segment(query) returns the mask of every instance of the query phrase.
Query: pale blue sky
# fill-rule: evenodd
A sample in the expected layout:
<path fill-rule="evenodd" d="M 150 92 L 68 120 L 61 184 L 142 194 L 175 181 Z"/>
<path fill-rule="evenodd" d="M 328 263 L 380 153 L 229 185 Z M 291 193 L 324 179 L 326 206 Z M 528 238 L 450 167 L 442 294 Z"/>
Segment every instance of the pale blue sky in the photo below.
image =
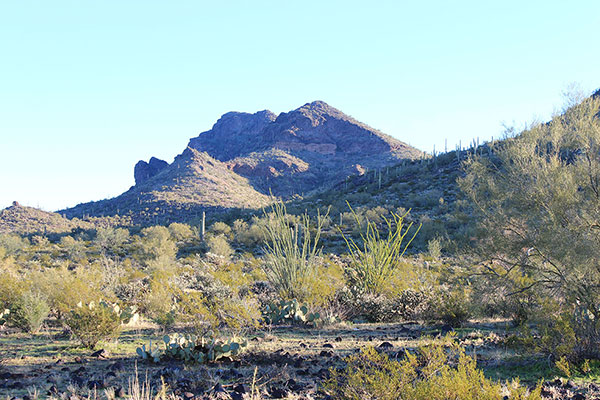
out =
<path fill-rule="evenodd" d="M 155 156 L 170 161 L 185 148 L 189 138 L 211 127 L 221 114 L 231 110 L 252 112 L 264 109 L 282 113 L 318 98 L 370 125 L 426 151 L 442 148 L 446 137 L 451 148 L 458 142 L 501 135 L 502 125 L 547 118 L 562 104 L 561 93 L 570 82 L 578 82 L 585 91 L 600 87 L 600 52 L 598 47 L 600 1 L 425 1 L 210 1 L 56 1 L 0 0 L 0 209 L 14 201 L 51 210 L 117 195 L 132 186 L 134 163 Z"/>

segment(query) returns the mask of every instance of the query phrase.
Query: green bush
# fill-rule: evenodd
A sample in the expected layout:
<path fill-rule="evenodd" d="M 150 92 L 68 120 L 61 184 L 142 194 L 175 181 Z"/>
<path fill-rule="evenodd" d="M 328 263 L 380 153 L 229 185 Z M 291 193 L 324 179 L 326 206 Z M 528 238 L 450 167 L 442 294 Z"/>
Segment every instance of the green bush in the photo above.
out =
<path fill-rule="evenodd" d="M 455 327 L 461 327 L 472 315 L 472 306 L 470 301 L 468 288 L 462 288 L 452 289 L 444 286 L 440 286 L 429 296 L 429 300 L 424 310 L 422 316 L 423 319 L 430 322 L 440 322 Z"/>
<path fill-rule="evenodd" d="M 82 345 L 88 348 L 93 349 L 100 340 L 114 338 L 118 337 L 121 327 L 122 318 L 118 309 L 101 301 L 99 304 L 92 302 L 86 305 L 80 303 L 75 309 L 71 311 L 65 322 L 75 337 L 80 341 Z"/>
<path fill-rule="evenodd" d="M 476 360 L 464 354 L 464 350 L 453 343 L 446 343 L 422 347 L 416 355 L 407 352 L 402 360 L 394 360 L 370 347 L 346 358 L 346 366 L 343 370 L 330 369 L 331 376 L 324 384 L 325 391 L 335 399 L 348 400 L 376 399 L 381 400 L 476 400 L 526 399 L 533 400 L 541 399 L 541 385 L 530 392 L 517 381 L 503 385 L 487 379 L 482 372 L 476 368 Z"/>
<path fill-rule="evenodd" d="M 427 305 L 428 297 L 425 292 L 412 289 L 404 289 L 398 296 L 390 297 L 382 294 L 378 295 L 364 292 L 357 288 L 349 289 L 346 288 L 338 293 L 338 297 L 339 303 L 343 305 L 345 309 L 344 313 L 348 318 L 361 320 L 365 320 L 369 322 L 392 322 L 412 319 L 421 314 L 423 309 Z"/>
<path fill-rule="evenodd" d="M 10 314 L 8 314 L 8 319 L 10 324 L 21 329 L 26 332 L 37 333 L 40 329 L 50 310 L 45 298 L 38 293 L 28 291 L 16 298 L 16 299 L 10 308 Z"/>
<path fill-rule="evenodd" d="M 420 229 L 418 227 L 408 242 L 404 241 L 412 225 L 404 226 L 404 220 L 407 214 L 401 215 L 391 212 L 391 218 L 381 217 L 387 229 L 387 237 L 382 237 L 376 223 L 367 219 L 364 230 L 358 215 L 351 209 L 360 233 L 360 242 L 357 244 L 352 237 L 346 235 L 340 230 L 348 248 L 352 262 L 348 265 L 347 272 L 351 285 L 361 287 L 366 293 L 375 294 L 381 294 L 388 281 L 392 276 L 406 250 Z"/>
<path fill-rule="evenodd" d="M 207 238 L 207 242 L 208 252 L 222 258 L 222 261 L 229 261 L 234 252 L 229 243 L 225 235 L 219 234 L 215 236 L 211 235 Z"/>
<path fill-rule="evenodd" d="M 316 219 L 316 227 L 311 226 L 311 220 L 307 213 L 297 218 L 288 214 L 284 203 L 276 203 L 271 208 L 271 212 L 266 216 L 267 220 L 266 230 L 267 242 L 265 249 L 265 261 L 263 267 L 268 280 L 272 283 L 282 299 L 290 300 L 295 298 L 304 302 L 310 291 L 310 284 L 316 274 L 319 265 L 320 255 L 319 241 L 324 220 L 324 217 L 319 214 Z"/>

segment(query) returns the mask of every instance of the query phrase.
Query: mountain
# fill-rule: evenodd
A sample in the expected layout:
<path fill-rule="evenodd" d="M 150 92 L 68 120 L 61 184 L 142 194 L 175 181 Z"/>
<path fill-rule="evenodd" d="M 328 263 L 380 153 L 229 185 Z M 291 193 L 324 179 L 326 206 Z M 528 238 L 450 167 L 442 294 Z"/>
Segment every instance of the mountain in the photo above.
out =
<path fill-rule="evenodd" d="M 191 139 L 183 152 L 170 164 L 155 157 L 136 163 L 134 170 L 135 185 L 116 198 L 81 204 L 59 212 L 69 218 L 87 219 L 125 216 L 135 225 L 188 221 L 200 215 L 203 211 L 218 212 L 234 209 L 258 209 L 269 203 L 271 195 L 287 199 L 294 196 L 322 192 L 344 181 L 349 177 L 396 164 L 401 160 L 412 160 L 422 158 L 424 153 L 369 126 L 356 120 L 322 101 L 314 101 L 289 112 L 277 115 L 267 110 L 254 113 L 229 112 L 220 117 L 212 128 Z"/>
<path fill-rule="evenodd" d="M 423 156 L 422 152 L 408 145 L 362 123 L 321 101 L 316 101 L 278 116 L 267 110 L 253 114 L 233 112 L 223 115 L 211 129 L 190 140 L 188 146 L 207 153 L 228 165 L 236 173 L 247 178 L 255 189 L 263 193 L 286 197 L 311 191 L 319 191 L 332 186 L 352 175 L 360 174 L 369 169 L 382 168 L 396 163 L 401 159 L 415 159 Z"/>

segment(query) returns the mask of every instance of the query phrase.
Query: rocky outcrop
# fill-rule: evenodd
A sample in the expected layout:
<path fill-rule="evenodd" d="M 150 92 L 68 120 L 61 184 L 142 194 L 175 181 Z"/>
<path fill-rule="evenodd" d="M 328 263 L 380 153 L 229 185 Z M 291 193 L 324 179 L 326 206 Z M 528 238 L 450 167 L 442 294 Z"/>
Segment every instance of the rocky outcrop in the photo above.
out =
<path fill-rule="evenodd" d="M 153 157 L 147 162 L 141 160 L 135 165 L 134 170 L 134 176 L 136 185 L 142 184 L 150 179 L 166 168 L 169 164 L 165 161 Z"/>
<path fill-rule="evenodd" d="M 229 160 L 244 154 L 248 154 L 259 148 L 261 144 L 257 141 L 261 132 L 276 119 L 277 115 L 267 109 L 253 114 L 241 112 L 229 112 L 225 114 L 216 122 L 211 130 L 206 132 L 201 133 L 198 137 L 191 139 L 188 146 L 197 150 L 206 152 L 216 159 L 223 161 Z"/>

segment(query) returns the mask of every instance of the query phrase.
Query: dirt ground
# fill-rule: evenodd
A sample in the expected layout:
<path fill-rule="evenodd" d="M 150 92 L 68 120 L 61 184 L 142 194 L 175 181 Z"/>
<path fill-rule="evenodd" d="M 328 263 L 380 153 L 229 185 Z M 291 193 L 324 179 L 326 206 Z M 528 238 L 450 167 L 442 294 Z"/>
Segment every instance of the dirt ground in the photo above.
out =
<path fill-rule="evenodd" d="M 103 342 L 93 351 L 79 347 L 76 342 L 58 328 L 50 328 L 36 336 L 7 330 L 0 332 L 0 399 L 12 398 L 27 399 L 53 397 L 74 400 L 80 398 L 111 398 L 127 397 L 138 383 L 133 382 L 137 373 L 138 381 L 147 382 L 155 391 L 166 385 L 170 393 L 185 399 L 218 398 L 235 399 L 250 398 L 251 392 L 258 398 L 324 399 L 329 397 L 320 390 L 321 382 L 328 377 L 330 368 L 343 366 L 344 357 L 365 347 L 372 346 L 392 357 L 401 357 L 406 350 L 411 351 L 445 333 L 446 327 L 421 325 L 416 323 L 398 324 L 345 324 L 319 329 L 286 326 L 278 327 L 249 336 L 249 346 L 237 360 L 223 360 L 207 365 L 187 364 L 177 361 L 167 361 L 156 364 L 141 360 L 134 350 L 151 339 L 160 344 L 161 333 L 149 326 L 127 328 L 115 342 Z M 488 377 L 502 381 L 519 377 L 522 383 L 534 385 L 544 378 L 544 397 L 550 399 L 571 399 L 600 398 L 600 379 L 593 373 L 583 377 L 559 378 L 560 373 L 550 361 L 536 354 L 512 349 L 505 340 L 513 331 L 505 320 L 472 323 L 456 331 L 456 338 L 477 361 Z"/>

